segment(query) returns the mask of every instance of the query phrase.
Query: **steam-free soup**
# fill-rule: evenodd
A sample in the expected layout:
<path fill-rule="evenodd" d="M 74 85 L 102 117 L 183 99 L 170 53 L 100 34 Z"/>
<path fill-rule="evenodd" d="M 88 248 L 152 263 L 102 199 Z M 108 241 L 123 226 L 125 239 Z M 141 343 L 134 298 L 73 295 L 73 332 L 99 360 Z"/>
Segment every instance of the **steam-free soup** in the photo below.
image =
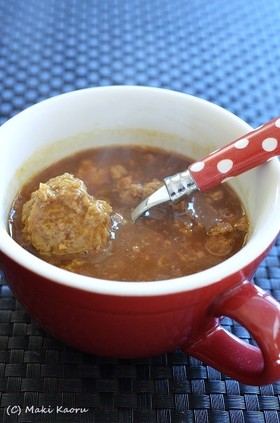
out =
<path fill-rule="evenodd" d="M 20 191 L 15 200 L 10 213 L 9 224 L 11 236 L 25 249 L 42 259 L 54 265 L 73 272 L 102 279 L 125 281 L 151 281 L 175 278 L 195 273 L 216 265 L 225 260 L 240 250 L 246 241 L 249 225 L 248 218 L 240 200 L 231 187 L 225 183 L 207 192 L 197 192 L 178 205 L 162 205 L 152 209 L 133 224 L 130 213 L 143 199 L 161 186 L 163 178 L 187 168 L 192 161 L 182 155 L 158 148 L 128 145 L 99 147 L 80 152 L 59 161 L 33 177 Z M 49 205 L 45 208 L 41 207 L 40 198 L 48 195 L 52 199 L 54 186 L 59 185 L 58 175 L 69 184 L 73 181 L 77 195 L 66 197 L 67 189 L 63 186 L 59 186 L 61 196 L 66 208 L 58 212 Z M 67 215 L 68 205 L 73 213 L 76 208 L 75 202 L 85 186 L 76 181 L 83 181 L 86 187 L 89 207 L 97 207 L 100 212 L 97 219 L 94 213 L 85 221 L 84 215 L 71 217 Z M 94 238 L 100 228 L 98 225 L 100 216 L 105 229 L 98 238 Z M 82 244 L 86 238 L 86 243 L 82 249 L 75 249 L 75 245 Z M 47 234 L 42 243 L 40 237 L 42 233 Z M 60 236 L 59 242 L 54 246 L 56 236 Z M 106 211 L 106 217 L 103 213 L 103 204 Z M 55 225 L 52 233 L 51 221 Z M 88 236 L 92 231 L 92 239 Z M 35 200 L 37 209 L 34 211 Z"/>

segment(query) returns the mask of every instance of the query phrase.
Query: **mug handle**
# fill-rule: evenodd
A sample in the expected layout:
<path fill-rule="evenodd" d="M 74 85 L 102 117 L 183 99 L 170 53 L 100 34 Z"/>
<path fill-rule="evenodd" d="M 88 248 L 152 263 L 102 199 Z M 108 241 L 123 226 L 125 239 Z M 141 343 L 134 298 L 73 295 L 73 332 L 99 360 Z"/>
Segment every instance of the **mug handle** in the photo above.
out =
<path fill-rule="evenodd" d="M 216 299 L 209 310 L 209 318 L 214 320 L 214 324 L 208 332 L 200 334 L 190 347 L 185 348 L 185 352 L 201 360 L 221 372 L 242 383 L 252 385 L 261 385 L 273 383 L 280 378 L 280 305 L 274 298 L 247 280 L 222 294 Z M 250 333 L 260 347 L 256 347 L 241 340 L 223 328 L 220 323 L 221 316 L 228 316 L 243 325 Z"/>

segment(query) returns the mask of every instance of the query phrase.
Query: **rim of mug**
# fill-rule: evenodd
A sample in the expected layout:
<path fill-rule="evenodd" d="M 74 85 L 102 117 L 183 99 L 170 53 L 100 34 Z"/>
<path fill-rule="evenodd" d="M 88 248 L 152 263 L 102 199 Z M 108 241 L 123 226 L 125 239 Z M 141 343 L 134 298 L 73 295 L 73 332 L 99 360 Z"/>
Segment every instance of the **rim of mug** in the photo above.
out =
<path fill-rule="evenodd" d="M 240 272 L 260 257 L 269 248 L 276 238 L 280 229 L 280 220 L 277 219 L 280 207 L 280 179 L 274 182 L 276 186 L 274 201 L 270 216 L 261 232 L 255 235 L 253 242 L 248 242 L 243 248 L 231 257 L 217 265 L 210 268 L 194 274 L 177 278 L 156 281 L 134 282 L 126 282 L 111 280 L 105 280 L 76 274 L 50 264 L 31 254 L 13 240 L 8 233 L 7 227 L 0 225 L 0 250 L 19 265 L 40 276 L 55 283 L 81 290 L 101 294 L 119 296 L 160 296 L 194 290 L 219 282 L 232 275 Z M 83 92 L 91 90 L 117 90 L 122 89 L 127 90 L 131 89 L 162 92 L 191 98 L 192 101 L 204 103 L 208 107 L 216 109 L 223 115 L 234 119 L 236 123 L 248 129 L 249 125 L 231 112 L 215 104 L 201 98 L 188 94 L 161 88 L 153 87 L 129 86 L 109 86 L 105 87 L 92 87 L 61 94 L 42 101 L 24 110 L 20 114 L 27 113 L 29 109 L 34 108 L 43 103 L 53 101 L 63 96 L 75 95 L 79 92 Z M 273 172 L 280 174 L 280 165 L 278 159 L 273 159 L 264 165 Z M 2 125 L 4 126 L 17 117 L 17 115 Z"/>

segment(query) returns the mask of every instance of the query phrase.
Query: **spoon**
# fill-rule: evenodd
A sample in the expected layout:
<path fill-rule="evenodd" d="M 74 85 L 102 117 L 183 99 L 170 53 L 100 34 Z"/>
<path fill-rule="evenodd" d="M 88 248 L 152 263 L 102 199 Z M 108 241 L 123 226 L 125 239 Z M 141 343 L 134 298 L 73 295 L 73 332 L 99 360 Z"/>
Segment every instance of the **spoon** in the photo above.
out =
<path fill-rule="evenodd" d="M 170 201 L 174 204 L 178 203 L 195 191 L 203 191 L 214 187 L 230 178 L 238 175 L 256 167 L 266 162 L 273 157 L 280 155 L 280 117 L 277 117 L 256 129 L 211 153 L 204 158 L 191 164 L 187 170 L 168 177 L 164 178 L 164 185 L 149 196 L 136 207 L 131 213 L 131 217 L 134 222 L 143 214 L 153 207 Z"/>

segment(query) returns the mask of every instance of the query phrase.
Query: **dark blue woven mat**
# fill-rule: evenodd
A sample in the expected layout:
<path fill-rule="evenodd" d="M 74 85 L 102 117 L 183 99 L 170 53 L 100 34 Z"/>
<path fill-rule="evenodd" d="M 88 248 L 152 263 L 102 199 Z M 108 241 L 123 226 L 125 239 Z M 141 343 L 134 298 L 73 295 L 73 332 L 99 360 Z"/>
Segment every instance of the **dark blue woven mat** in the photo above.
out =
<path fill-rule="evenodd" d="M 41 0 L 0 0 L 0 124 L 28 106 L 48 97 L 75 89 L 92 86 L 129 84 L 162 87 L 189 93 L 217 103 L 236 114 L 255 127 L 280 114 L 280 1 L 245 0 L 93 0 L 69 1 Z M 264 387 L 253 387 L 240 384 L 179 351 L 143 360 L 115 360 L 87 355 L 66 346 L 43 332 L 29 317 L 11 295 L 5 281 L 1 279 L 0 298 L 0 422 L 20 422 L 171 423 L 280 423 L 280 382 Z M 280 240 L 259 268 L 254 282 L 280 300 Z M 225 319 L 224 324 L 227 329 L 243 339 L 250 341 L 250 336 L 244 328 L 229 319 Z M 36 407 L 52 411 L 57 406 L 70 409 L 79 407 L 89 409 L 84 413 L 35 413 Z"/>

